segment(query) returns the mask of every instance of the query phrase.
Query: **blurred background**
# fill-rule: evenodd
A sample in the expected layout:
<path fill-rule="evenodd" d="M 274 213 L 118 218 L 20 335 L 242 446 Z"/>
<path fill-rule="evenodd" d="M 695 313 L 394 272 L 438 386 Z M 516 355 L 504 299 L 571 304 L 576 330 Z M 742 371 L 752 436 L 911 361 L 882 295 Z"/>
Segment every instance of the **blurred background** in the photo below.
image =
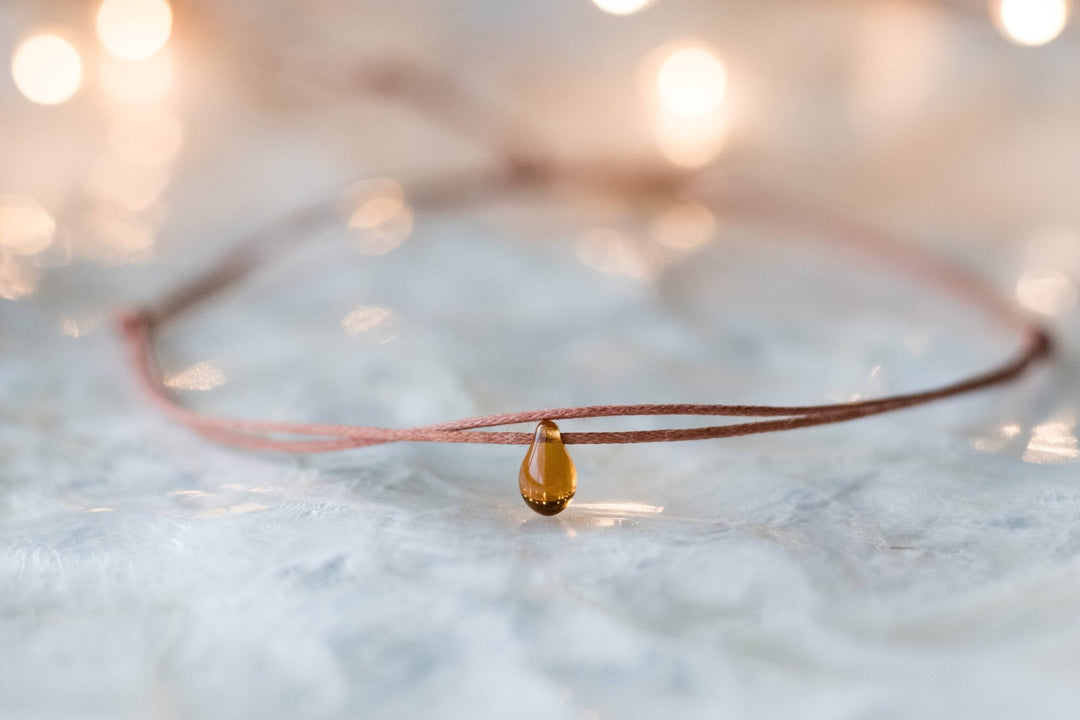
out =
<path fill-rule="evenodd" d="M 137 263 L 172 264 L 203 243 L 217 244 L 360 177 L 388 175 L 400 179 L 492 159 L 481 137 L 455 137 L 419 113 L 361 92 L 364 65 L 406 61 L 444 73 L 509 117 L 519 119 L 552 153 L 568 158 L 613 158 L 682 167 L 745 168 L 776 183 L 886 221 L 969 236 L 988 252 L 1025 252 L 1017 271 L 1037 270 L 1038 284 L 1065 287 L 1053 303 L 1064 304 L 1075 295 L 1077 203 L 1078 38 L 1065 0 L 759 3 L 568 2 L 544 5 L 493 3 L 403 5 L 322 0 L 308 4 L 163 2 L 10 2 L 0 18 L 9 72 L 3 87 L 3 298 L 25 303 L 57 268 Z M 481 136 L 488 118 L 468 119 Z"/>
<path fill-rule="evenodd" d="M 9 0 L 0 7 L 0 713 L 6 717 L 417 717 L 658 717 L 1067 717 L 1078 702 L 1080 575 L 1076 350 L 1080 341 L 1080 28 L 1068 0 L 599 0 L 434 2 L 233 0 Z M 556 521 L 535 521 L 515 495 L 518 449 L 391 446 L 315 458 L 243 454 L 212 446 L 161 417 L 136 391 L 111 324 L 117 309 L 156 300 L 255 232 L 297 241 L 281 262 L 169 327 L 159 343 L 165 383 L 192 406 L 240 417 L 407 425 L 531 407 L 655 401 L 821 403 L 920 389 L 973 374 L 1013 351 L 1016 340 L 975 313 L 870 266 L 861 272 L 807 233 L 736 221 L 689 192 L 515 192 L 477 204 L 428 208 L 413 195 L 424 178 L 498 167 L 509 155 L 723 183 L 734 178 L 852 217 L 966 266 L 1054 330 L 1062 350 L 1054 365 L 1005 390 L 849 425 L 726 442 L 575 450 L 582 485 L 573 507 Z M 288 224 L 312 207 L 318 222 Z M 650 428 L 649 419 L 603 427 Z"/>

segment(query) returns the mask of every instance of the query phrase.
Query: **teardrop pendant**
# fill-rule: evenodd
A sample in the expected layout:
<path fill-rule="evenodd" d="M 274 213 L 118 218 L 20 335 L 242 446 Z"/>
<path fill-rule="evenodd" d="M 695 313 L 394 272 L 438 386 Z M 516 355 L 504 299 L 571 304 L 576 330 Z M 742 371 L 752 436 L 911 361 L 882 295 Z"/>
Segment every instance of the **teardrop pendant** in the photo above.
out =
<path fill-rule="evenodd" d="M 519 486 L 522 497 L 531 509 L 542 515 L 554 515 L 566 508 L 576 491 L 576 468 L 562 441 L 559 427 L 551 420 L 543 420 L 537 426 L 533 440 L 522 463 L 519 475 Z"/>

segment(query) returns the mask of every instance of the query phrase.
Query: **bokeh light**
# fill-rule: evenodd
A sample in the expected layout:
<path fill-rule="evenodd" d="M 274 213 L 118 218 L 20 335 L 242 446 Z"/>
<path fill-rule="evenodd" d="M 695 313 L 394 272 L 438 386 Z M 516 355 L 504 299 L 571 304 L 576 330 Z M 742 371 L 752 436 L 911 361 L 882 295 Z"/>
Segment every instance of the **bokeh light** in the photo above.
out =
<path fill-rule="evenodd" d="M 33 199 L 18 195 L 0 195 L 0 248 L 16 255 L 33 255 L 43 251 L 52 243 L 56 228 L 56 223 L 50 214 Z"/>
<path fill-rule="evenodd" d="M 656 83 L 657 92 L 665 108 L 676 115 L 692 117 L 704 116 L 717 108 L 723 99 L 727 85 L 726 68 L 718 56 L 706 47 L 694 45 L 674 50 L 664 59 L 657 74 Z"/>
<path fill-rule="evenodd" d="M 1001 0 L 994 15 L 1000 30 L 1006 38 L 1016 43 L 1027 46 L 1039 46 L 1050 42 L 1060 34 L 1067 23 L 1069 12 L 1068 0 Z"/>
<path fill-rule="evenodd" d="M 13 55 L 11 71 L 17 88 L 28 99 L 38 104 L 53 105 L 65 102 L 75 94 L 81 85 L 83 74 L 83 66 L 81 57 L 73 45 L 63 38 L 53 34 L 40 34 L 28 38 L 20 44 Z"/>
<path fill-rule="evenodd" d="M 618 15 L 629 15 L 638 12 L 651 4 L 652 0 L 593 0 L 594 4 L 600 9 L 611 14 Z"/>
<path fill-rule="evenodd" d="M 1053 316 L 1062 314 L 1073 307 L 1077 301 L 1077 289 L 1066 275 L 1050 267 L 1036 267 L 1025 272 L 1017 281 L 1016 290 L 1017 301 L 1026 308 L 1044 314 Z"/>
<path fill-rule="evenodd" d="M 346 190 L 343 201 L 343 212 L 348 218 L 348 226 L 352 232 L 352 245 L 363 254 L 378 255 L 388 253 L 401 245 L 413 229 L 413 215 L 406 202 L 402 186 L 392 179 L 377 178 L 356 183 Z"/>
<path fill-rule="evenodd" d="M 728 110 L 726 106 L 727 74 L 724 64 L 715 52 L 699 42 L 683 40 L 663 46 L 649 54 L 643 61 L 640 74 L 642 92 L 652 111 L 654 128 L 660 152 L 673 164 L 691 168 L 702 167 L 717 158 L 726 138 Z"/>
<path fill-rule="evenodd" d="M 104 0 L 99 9 L 96 20 L 97 33 L 106 50 L 115 57 L 125 60 L 141 60 L 151 56 L 163 48 L 171 35 L 173 17 L 170 4 L 165 0 Z"/>

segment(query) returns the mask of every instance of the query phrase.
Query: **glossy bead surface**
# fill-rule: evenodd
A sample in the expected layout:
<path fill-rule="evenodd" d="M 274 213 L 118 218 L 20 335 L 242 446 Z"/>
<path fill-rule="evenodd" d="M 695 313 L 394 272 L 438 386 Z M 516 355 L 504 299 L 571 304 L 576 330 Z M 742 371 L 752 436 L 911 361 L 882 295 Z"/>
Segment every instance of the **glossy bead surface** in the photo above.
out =
<path fill-rule="evenodd" d="M 543 420 L 537 426 L 533 440 L 522 463 L 519 475 L 519 487 L 523 498 L 530 508 L 543 515 L 554 515 L 562 511 L 574 496 L 576 489 L 576 469 L 563 443 L 558 425 L 549 420 Z"/>

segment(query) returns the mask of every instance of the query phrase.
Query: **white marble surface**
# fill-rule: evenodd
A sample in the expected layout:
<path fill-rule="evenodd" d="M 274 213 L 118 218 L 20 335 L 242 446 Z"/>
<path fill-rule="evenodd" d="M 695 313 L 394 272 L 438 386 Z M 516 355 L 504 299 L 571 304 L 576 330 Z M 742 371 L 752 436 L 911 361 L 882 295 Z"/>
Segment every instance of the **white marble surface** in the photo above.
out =
<path fill-rule="evenodd" d="M 384 141 L 349 136 L 350 122 L 377 128 L 386 111 L 343 102 L 281 107 L 236 90 L 243 80 L 215 76 L 215 54 L 189 70 L 206 85 L 178 105 L 185 141 L 163 201 L 169 210 L 147 262 L 114 267 L 83 260 L 46 271 L 35 294 L 0 307 L 0 718 L 771 718 L 1070 718 L 1080 704 L 1080 478 L 1077 308 L 1049 318 L 1062 347 L 1054 362 L 1015 385 L 957 400 L 833 427 L 715 442 L 573 449 L 581 486 L 572 508 L 552 520 L 531 514 L 516 494 L 521 448 L 399 445 L 309 458 L 246 454 L 212 445 L 166 420 L 137 393 L 107 318 L 117 305 L 158 295 L 252 229 L 361 175 L 397 172 L 389 148 L 443 147 L 454 162 L 476 155 L 416 122 Z M 178 324 L 161 342 L 167 372 L 210 363 L 225 383 L 183 398 L 204 410 L 261 418 L 411 424 L 527 407 L 639 401 L 816 402 L 920 388 L 962 377 L 1006 356 L 1011 340 L 974 314 L 876 272 L 852 279 L 848 261 L 792 236 L 719 218 L 710 243 L 675 258 L 646 280 L 600 272 L 581 262 L 579 240 L 589 228 L 610 227 L 643 239 L 651 213 L 533 196 L 491 208 L 422 215 L 403 246 L 377 259 L 355 253 L 340 226 L 317 235 L 306 249 Z M 909 118 L 883 128 L 864 113 L 883 112 L 816 39 L 803 39 L 807 57 L 818 57 L 815 86 L 783 94 L 786 51 L 753 44 L 807 21 L 800 4 L 775 3 L 785 17 L 737 3 L 717 15 L 737 23 L 739 33 L 704 33 L 732 50 L 731 68 L 804 110 L 813 127 L 772 119 L 742 131 L 729 162 L 742 172 L 863 216 L 961 260 L 1009 294 L 1028 268 L 1052 263 L 1079 281 L 1075 187 L 1080 101 L 1070 66 L 1015 52 L 972 21 L 884 4 L 862 12 L 844 4 L 815 3 L 820 36 L 862 28 L 869 39 L 890 18 L 935 38 L 945 76 L 922 88 Z M 481 4 L 440 34 L 434 11 L 405 40 L 474 71 L 478 52 L 465 41 L 518 32 L 514 14 Z M 518 91 L 568 153 L 603 133 L 595 123 L 564 133 L 572 109 L 547 105 L 541 69 L 530 70 Z M 617 58 L 686 28 L 676 2 L 629 21 L 605 51 Z M 347 335 L 341 320 L 360 305 L 388 308 L 394 315 L 374 331 Z M 580 61 L 551 21 L 531 17 L 540 42 L 561 51 L 553 75 Z M 265 17 L 238 3 L 230 14 L 204 20 L 203 35 Z M 476 76 L 507 87 L 529 62 L 511 60 Z M 617 70 L 605 67 L 566 85 L 573 95 Z M 984 88 L 968 85 L 988 64 L 1008 71 Z M 588 18 L 581 33 L 610 20 L 568 7 L 550 11 Z M 846 115 L 822 108 L 852 92 Z M 1067 60 L 1076 54 L 1070 41 L 1047 51 Z M 72 146 L 95 154 L 93 130 Z M 849 147 L 853 126 L 877 129 Z M 8 185 L 34 175 L 17 162 Z M 1021 81 L 1042 76 L 1044 97 Z M 967 99 L 942 99 L 962 85 Z"/>

